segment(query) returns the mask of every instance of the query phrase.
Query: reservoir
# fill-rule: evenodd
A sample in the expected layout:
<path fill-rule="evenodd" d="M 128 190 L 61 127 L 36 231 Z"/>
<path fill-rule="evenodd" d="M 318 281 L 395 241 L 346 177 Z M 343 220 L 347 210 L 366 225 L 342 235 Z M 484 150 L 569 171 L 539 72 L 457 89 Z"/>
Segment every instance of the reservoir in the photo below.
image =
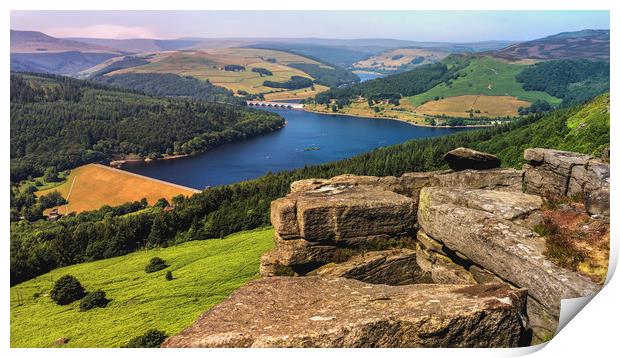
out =
<path fill-rule="evenodd" d="M 158 161 L 142 164 L 128 165 L 123 169 L 139 174 L 197 189 L 203 189 L 207 186 L 230 184 L 258 177 L 270 172 L 276 172 L 348 158 L 381 147 L 404 142 L 408 140 L 440 136 L 466 130 L 462 128 L 439 128 L 419 127 L 395 120 L 361 118 L 352 116 L 319 114 L 298 110 L 268 109 L 283 116 L 288 124 L 280 130 L 260 136 L 237 142 L 225 144 L 200 155 L 172 160 Z"/>
<path fill-rule="evenodd" d="M 370 80 L 383 77 L 383 75 L 375 73 L 357 73 L 357 75 L 360 79 L 360 82 L 364 82 Z"/>

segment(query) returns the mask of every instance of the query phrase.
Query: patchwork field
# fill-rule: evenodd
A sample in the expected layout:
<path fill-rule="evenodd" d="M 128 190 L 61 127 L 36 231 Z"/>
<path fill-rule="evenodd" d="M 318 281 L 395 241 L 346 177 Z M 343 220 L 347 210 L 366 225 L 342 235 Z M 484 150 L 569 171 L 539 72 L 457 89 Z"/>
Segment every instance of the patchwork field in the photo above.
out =
<path fill-rule="evenodd" d="M 43 195 L 53 191 L 58 191 L 69 203 L 58 208 L 60 213 L 80 212 L 97 209 L 104 205 L 113 206 L 146 198 L 149 204 L 154 204 L 160 197 L 169 200 L 176 195 L 191 195 L 199 190 L 197 190 L 141 176 L 135 174 L 98 164 L 89 164 L 72 170 L 64 183 L 51 189 L 38 191 L 36 195 Z"/>
<path fill-rule="evenodd" d="M 353 64 L 353 68 L 360 69 L 383 71 L 396 71 L 400 67 L 411 63 L 410 69 L 416 66 L 436 62 L 446 57 L 449 53 L 437 50 L 418 48 L 401 48 L 399 49 L 395 49 L 384 52 Z M 418 61 L 414 61 L 417 57 Z"/>
<path fill-rule="evenodd" d="M 523 101 L 534 102 L 537 100 L 543 100 L 554 105 L 560 104 L 561 100 L 544 92 L 536 91 L 525 91 L 515 78 L 518 73 L 523 70 L 524 65 L 510 63 L 486 56 L 472 59 L 470 64 L 466 68 L 461 71 L 464 75 L 452 81 L 450 85 L 442 83 L 423 93 L 415 96 L 408 97 L 404 99 L 410 102 L 413 106 L 417 107 L 436 98 L 444 98 L 467 95 L 502 96 L 512 96 Z M 461 112 L 463 112 L 469 109 L 464 107 Z"/>
<path fill-rule="evenodd" d="M 31 280 L 10 288 L 10 333 L 11 347 L 53 347 L 60 338 L 69 339 L 65 347 L 118 347 L 149 329 L 158 329 L 174 335 L 191 324 L 200 314 L 226 298 L 235 290 L 257 276 L 260 256 L 273 247 L 273 229 L 258 229 L 234 234 L 225 238 L 190 242 L 172 247 L 138 252 L 119 257 L 60 268 Z M 103 289 L 110 301 L 107 307 L 81 312 L 77 301 L 64 307 L 57 305 L 48 297 L 54 281 L 66 274 L 74 275 L 88 291 Z M 174 277 L 172 281 L 165 280 L 166 270 L 146 274 L 144 269 L 149 260 L 156 256 L 165 260 Z"/>
<path fill-rule="evenodd" d="M 295 91 L 283 91 L 262 85 L 265 80 L 281 82 L 289 80 L 293 76 L 299 76 L 314 79 L 303 71 L 287 66 L 291 63 L 299 63 L 314 64 L 327 68 L 331 68 L 316 61 L 302 56 L 280 51 L 245 48 L 225 48 L 223 49 L 210 49 L 198 51 L 179 51 L 158 53 L 147 57 L 148 64 L 115 71 L 108 74 L 110 76 L 123 73 L 171 73 L 183 76 L 190 76 L 204 80 L 208 80 L 212 83 L 229 89 L 236 92 L 240 90 L 255 94 L 275 91 L 290 92 Z M 246 67 L 245 71 L 226 71 L 223 67 L 227 65 L 240 65 Z M 263 68 L 271 71 L 273 75 L 262 75 L 256 72 L 252 72 L 252 68 Z"/>
<path fill-rule="evenodd" d="M 329 114 L 342 114 L 372 118 L 387 118 L 396 119 L 412 123 L 418 125 L 427 125 L 426 116 L 414 112 L 410 105 L 395 106 L 390 104 L 386 105 L 378 105 L 374 107 L 379 108 L 379 112 L 368 106 L 367 102 L 361 102 L 359 103 L 353 103 L 349 106 L 340 109 L 335 113 L 332 111 L 331 107 L 327 108 L 323 105 L 310 104 L 306 104 L 304 108 L 305 110 Z"/>
<path fill-rule="evenodd" d="M 420 106 L 415 109 L 418 113 L 430 115 L 444 115 L 455 117 L 469 117 L 470 109 L 474 117 L 481 117 L 517 116 L 519 107 L 528 107 L 532 104 L 526 101 L 520 100 L 512 96 L 496 96 L 474 95 L 464 95 L 462 96 L 450 97 L 434 101 L 429 101 Z"/>

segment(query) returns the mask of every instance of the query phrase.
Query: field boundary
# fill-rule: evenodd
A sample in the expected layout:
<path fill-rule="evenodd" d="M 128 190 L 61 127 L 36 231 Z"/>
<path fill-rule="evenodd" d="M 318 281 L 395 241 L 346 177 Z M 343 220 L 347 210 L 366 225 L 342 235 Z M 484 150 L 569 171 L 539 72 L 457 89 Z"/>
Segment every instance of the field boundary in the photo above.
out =
<path fill-rule="evenodd" d="M 101 164 L 95 163 L 92 165 L 102 168 L 124 174 L 152 181 L 157 182 L 161 184 L 168 185 L 181 189 L 197 193 L 203 192 L 200 190 L 169 182 L 154 178 L 142 175 L 119 169 L 108 166 Z"/>

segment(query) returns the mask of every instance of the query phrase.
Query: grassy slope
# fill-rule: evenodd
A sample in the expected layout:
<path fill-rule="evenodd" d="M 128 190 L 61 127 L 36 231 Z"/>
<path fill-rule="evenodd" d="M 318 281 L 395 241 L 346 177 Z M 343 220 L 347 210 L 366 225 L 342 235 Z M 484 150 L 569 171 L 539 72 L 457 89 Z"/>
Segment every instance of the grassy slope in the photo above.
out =
<path fill-rule="evenodd" d="M 118 347 L 150 328 L 163 330 L 172 335 L 188 326 L 203 312 L 226 298 L 236 289 L 257 276 L 260 256 L 273 246 L 273 229 L 258 229 L 231 235 L 223 240 L 218 239 L 191 242 L 168 248 L 137 252 L 124 256 L 61 268 L 11 288 L 10 292 L 11 298 L 11 347 L 48 347 L 61 337 L 69 338 L 68 347 Z M 63 307 L 53 303 L 47 294 L 51 288 L 53 281 L 66 274 L 71 274 L 78 278 L 88 291 L 103 289 L 111 301 L 105 309 L 98 308 L 85 312 L 80 312 L 78 302 Z M 165 281 L 165 270 L 149 274 L 144 273 L 145 266 L 153 256 L 159 256 L 168 262 L 175 278 L 171 281 Z M 41 295 L 37 298 L 33 297 L 36 293 Z M 23 301 L 20 306 L 18 296 Z"/>
<path fill-rule="evenodd" d="M 497 154 L 502 160 L 504 166 L 520 167 L 523 162 L 522 156 L 525 149 L 532 147 L 553 148 L 563 150 L 592 154 L 601 156 L 603 148 L 610 146 L 610 130 L 609 93 L 597 97 L 584 105 L 551 113 L 544 119 L 523 127 L 496 136 L 486 141 L 477 143 L 473 146 L 478 149 Z"/>
<path fill-rule="evenodd" d="M 524 65 L 506 63 L 490 57 L 482 57 L 472 59 L 470 64 L 461 72 L 467 75 L 454 80 L 450 88 L 443 83 L 421 94 L 406 98 L 411 104 L 417 107 L 426 102 L 432 100 L 437 96 L 442 97 L 450 97 L 464 95 L 488 95 L 499 96 L 510 95 L 529 102 L 533 102 L 539 99 L 544 100 L 555 105 L 559 104 L 561 100 L 550 95 L 544 92 L 534 91 L 525 91 L 515 78 L 518 73 L 523 70 Z"/>

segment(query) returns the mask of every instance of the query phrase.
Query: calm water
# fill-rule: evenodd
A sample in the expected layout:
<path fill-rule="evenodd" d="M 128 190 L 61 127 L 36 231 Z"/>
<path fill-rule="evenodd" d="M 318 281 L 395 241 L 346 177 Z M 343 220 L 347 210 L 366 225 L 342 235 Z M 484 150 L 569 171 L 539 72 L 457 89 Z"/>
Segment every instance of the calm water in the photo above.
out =
<path fill-rule="evenodd" d="M 198 189 L 206 187 L 233 183 L 258 177 L 267 173 L 298 168 L 308 165 L 318 164 L 346 158 L 383 146 L 404 142 L 410 139 L 432 137 L 453 133 L 464 129 L 455 129 L 416 127 L 402 122 L 382 119 L 369 119 L 346 116 L 318 114 L 295 110 L 283 110 L 269 109 L 285 117 L 288 123 L 284 128 L 278 131 L 239 142 L 226 144 L 200 155 L 176 160 L 162 161 L 124 167 L 128 171 Z"/>
<path fill-rule="evenodd" d="M 379 74 L 362 73 L 358 73 L 357 75 L 360 79 L 361 82 L 363 82 L 374 79 L 379 78 L 384 76 Z"/>

